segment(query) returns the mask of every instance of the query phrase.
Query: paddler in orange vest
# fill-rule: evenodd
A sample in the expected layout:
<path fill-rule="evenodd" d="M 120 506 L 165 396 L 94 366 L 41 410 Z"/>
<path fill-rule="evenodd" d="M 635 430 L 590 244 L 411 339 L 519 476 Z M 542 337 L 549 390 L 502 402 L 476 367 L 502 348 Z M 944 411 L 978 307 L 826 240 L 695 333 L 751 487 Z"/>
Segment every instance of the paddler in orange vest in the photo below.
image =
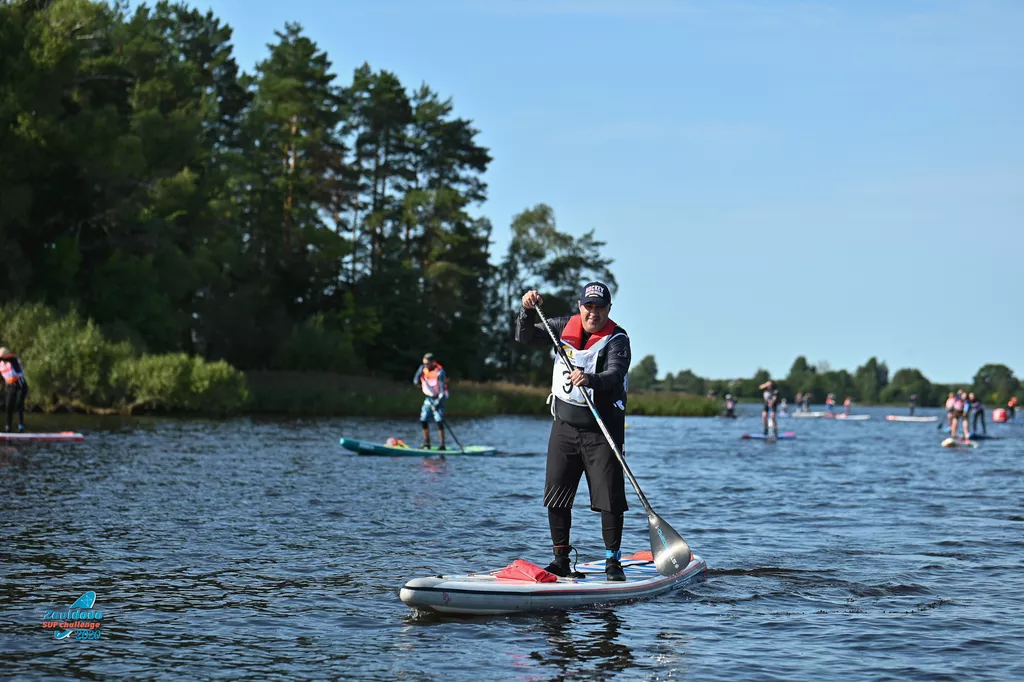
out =
<path fill-rule="evenodd" d="M 435 361 L 432 353 L 426 353 L 422 360 L 422 365 L 418 368 L 413 380 L 413 384 L 418 384 L 426 397 L 421 408 L 420 419 L 423 436 L 422 449 L 430 449 L 430 435 L 429 422 L 432 418 L 437 424 L 440 442 L 438 449 L 445 450 L 444 409 L 445 401 L 448 396 L 447 376 L 443 367 Z"/>
<path fill-rule="evenodd" d="M 15 354 L 5 347 L 0 347 L 0 374 L 3 378 L 6 390 L 6 418 L 5 431 L 11 432 L 13 412 L 17 410 L 19 418 L 18 432 L 24 432 L 24 405 L 28 390 L 28 386 L 21 363 Z"/>

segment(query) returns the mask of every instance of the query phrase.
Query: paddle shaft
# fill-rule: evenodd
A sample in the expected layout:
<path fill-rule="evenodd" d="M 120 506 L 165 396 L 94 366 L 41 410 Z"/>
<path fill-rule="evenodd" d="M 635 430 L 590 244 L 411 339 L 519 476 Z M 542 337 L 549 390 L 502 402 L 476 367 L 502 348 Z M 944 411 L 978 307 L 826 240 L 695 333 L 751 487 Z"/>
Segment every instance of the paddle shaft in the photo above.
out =
<path fill-rule="evenodd" d="M 646 512 L 650 515 L 655 513 L 641 489 L 619 449 L 615 443 L 597 410 L 590 393 L 586 390 L 580 390 L 601 431 L 615 454 L 634 490 L 637 494 Z M 570 373 L 577 368 L 572 364 L 560 342 L 555 336 L 551 327 L 544 315 L 539 305 L 534 305 L 553 343 L 557 353 Z"/>
<path fill-rule="evenodd" d="M 440 422 L 456 442 L 461 452 L 465 452 L 465 449 L 454 432 L 443 417 L 440 416 L 440 414 L 437 410 L 436 402 L 431 397 L 430 402 L 432 410 L 436 418 L 440 419 Z"/>

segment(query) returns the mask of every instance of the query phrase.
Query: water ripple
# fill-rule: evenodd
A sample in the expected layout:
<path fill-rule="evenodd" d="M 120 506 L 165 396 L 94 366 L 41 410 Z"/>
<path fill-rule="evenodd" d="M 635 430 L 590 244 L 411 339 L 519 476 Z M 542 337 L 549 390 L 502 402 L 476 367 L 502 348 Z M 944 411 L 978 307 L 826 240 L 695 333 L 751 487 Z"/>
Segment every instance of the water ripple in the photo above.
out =
<path fill-rule="evenodd" d="M 458 423 L 462 442 L 492 444 L 511 457 L 434 459 L 357 457 L 337 447 L 338 436 L 416 438 L 416 422 L 385 420 L 101 420 L 76 425 L 90 434 L 86 444 L 0 448 L 0 573 L 7 593 L 0 615 L 0 665 L 12 676 L 165 679 L 342 677 L 362 680 L 585 679 L 657 680 L 702 677 L 738 679 L 1022 679 L 1024 557 L 1024 430 L 1010 431 L 968 453 L 940 449 L 934 426 L 884 422 L 878 409 L 869 423 L 793 422 L 799 439 L 772 444 L 738 439 L 759 426 L 756 420 L 630 418 L 627 447 L 630 465 L 654 506 L 710 564 L 706 580 L 677 593 L 626 605 L 488 618 L 446 618 L 409 611 L 396 596 L 408 577 L 498 567 L 520 557 L 544 564 L 550 555 L 545 511 L 541 505 L 548 421 L 507 416 Z M 86 590 L 93 590 L 104 613 L 101 641 L 56 641 L 41 626 L 45 609 L 65 609 Z M 588 511 L 585 483 L 578 494 L 572 539 L 584 557 L 601 556 L 600 517 Z M 646 521 L 638 502 L 631 504 L 623 545 L 628 552 L 648 546 Z"/>

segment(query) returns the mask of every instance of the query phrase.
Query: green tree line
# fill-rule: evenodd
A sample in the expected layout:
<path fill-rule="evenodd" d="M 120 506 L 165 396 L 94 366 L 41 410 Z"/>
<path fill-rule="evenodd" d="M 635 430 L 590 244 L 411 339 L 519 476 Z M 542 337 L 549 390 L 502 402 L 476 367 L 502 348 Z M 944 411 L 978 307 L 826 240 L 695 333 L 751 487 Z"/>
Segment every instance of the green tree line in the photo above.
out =
<path fill-rule="evenodd" d="M 476 211 L 488 195 L 483 176 L 492 159 L 472 122 L 456 114 L 453 101 L 424 84 L 408 89 L 395 74 L 363 63 L 342 81 L 329 58 L 295 23 L 280 29 L 253 73 L 243 73 L 233 55 L 232 30 L 213 14 L 170 1 L 136 7 L 85 0 L 0 1 L 0 228 L 7 268 L 0 270 L 0 293 L 8 303 L 39 304 L 92 321 L 111 344 L 129 343 L 135 355 L 183 353 L 249 370 L 311 370 L 405 378 L 425 350 L 434 351 L 455 379 L 528 381 L 542 376 L 543 352 L 517 346 L 509 336 L 521 292 L 536 286 L 548 293 L 551 314 L 567 311 L 580 285 L 592 276 L 615 282 L 593 231 L 577 238 L 557 229 L 552 208 L 540 203 L 514 217 L 507 254 L 491 254 L 492 224 Z"/>
<path fill-rule="evenodd" d="M 804 356 L 796 357 L 786 377 L 772 377 L 767 370 L 760 369 L 750 378 L 712 380 L 698 376 L 688 369 L 669 374 L 659 381 L 656 358 L 648 354 L 633 366 L 629 375 L 630 388 L 681 392 L 704 396 L 712 391 L 720 398 L 729 392 L 738 398 L 761 398 L 759 386 L 769 379 L 774 379 L 783 397 L 792 402 L 798 393 L 811 393 L 815 401 L 822 402 L 828 393 L 834 393 L 840 402 L 849 396 L 854 402 L 869 404 L 906 403 L 914 394 L 920 406 L 944 406 L 948 392 L 962 388 L 975 393 L 989 406 L 1004 405 L 1013 394 L 1024 400 L 1024 386 L 1009 367 L 1001 364 L 987 364 L 980 368 L 971 381 L 955 384 L 932 383 L 919 369 L 901 368 L 890 377 L 887 364 L 873 356 L 851 373 L 845 370 L 833 370 L 827 363 L 809 364 Z"/>
<path fill-rule="evenodd" d="M 457 115 L 453 100 L 424 84 L 410 89 L 393 73 L 363 63 L 340 79 L 329 57 L 295 23 L 283 26 L 252 73 L 242 72 L 233 56 L 232 30 L 212 13 L 169 1 L 136 7 L 86 0 L 0 1 L 0 234 L 5 250 L 0 289 L 10 318 L 43 320 L 42 308 L 110 348 L 100 366 L 121 372 L 87 394 L 53 392 L 51 400 L 133 405 L 153 402 L 153 390 L 124 380 L 131 362 L 164 362 L 179 368 L 175 386 L 187 383 L 182 358 L 197 358 L 244 370 L 292 370 L 374 375 L 405 380 L 425 350 L 434 351 L 454 379 L 545 383 L 549 352 L 514 344 L 510 328 L 524 290 L 543 290 L 549 315 L 568 313 L 582 282 L 600 278 L 616 288 L 612 264 L 592 230 L 578 237 L 558 229 L 552 207 L 538 202 L 512 218 L 507 252 L 491 253 L 493 225 L 478 211 L 489 190 L 483 178 L 492 158 L 471 121 Z M 900 370 L 890 379 L 885 365 L 872 360 L 852 374 L 798 361 L 782 386 L 790 397 L 798 391 L 832 392 L 866 402 L 903 400 L 914 391 L 923 404 L 935 403 L 945 387 L 931 384 L 918 370 Z M 710 381 L 685 370 L 657 381 L 652 357 L 633 370 L 633 388 L 664 388 L 702 395 L 712 389 L 752 398 L 766 371 L 746 380 Z M 14 325 L 21 331 L 0 341 L 27 356 L 29 376 L 39 371 L 44 342 L 32 347 L 32 330 Z M 974 381 L 991 396 L 1018 389 L 1011 371 L 988 365 Z M 243 389 L 224 376 L 236 404 Z"/>

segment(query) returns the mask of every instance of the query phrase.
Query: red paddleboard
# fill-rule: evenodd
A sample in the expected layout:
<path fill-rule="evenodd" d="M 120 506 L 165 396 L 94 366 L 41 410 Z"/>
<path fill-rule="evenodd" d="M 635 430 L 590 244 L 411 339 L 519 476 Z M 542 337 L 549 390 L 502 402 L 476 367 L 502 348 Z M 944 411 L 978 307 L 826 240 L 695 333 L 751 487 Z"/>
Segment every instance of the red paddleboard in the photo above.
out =
<path fill-rule="evenodd" d="M 66 431 L 64 432 L 42 432 L 0 433 L 0 441 L 14 442 L 31 441 L 59 441 L 80 442 L 85 440 L 84 434 Z"/>

